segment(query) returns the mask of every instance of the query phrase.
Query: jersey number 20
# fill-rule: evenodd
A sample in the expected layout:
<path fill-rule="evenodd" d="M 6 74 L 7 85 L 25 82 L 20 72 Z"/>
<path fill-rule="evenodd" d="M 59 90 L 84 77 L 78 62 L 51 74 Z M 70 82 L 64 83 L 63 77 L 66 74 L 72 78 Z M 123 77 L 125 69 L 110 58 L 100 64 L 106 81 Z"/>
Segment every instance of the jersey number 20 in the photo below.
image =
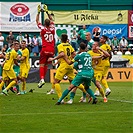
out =
<path fill-rule="evenodd" d="M 53 35 L 54 34 L 45 34 L 44 37 L 47 42 L 52 42 L 54 38 Z"/>

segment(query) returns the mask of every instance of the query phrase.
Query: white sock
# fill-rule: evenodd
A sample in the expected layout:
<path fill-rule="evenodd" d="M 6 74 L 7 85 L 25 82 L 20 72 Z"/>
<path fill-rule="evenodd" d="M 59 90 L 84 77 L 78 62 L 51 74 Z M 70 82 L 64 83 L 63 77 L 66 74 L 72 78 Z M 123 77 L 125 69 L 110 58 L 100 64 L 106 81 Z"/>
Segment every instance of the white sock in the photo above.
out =
<path fill-rule="evenodd" d="M 111 91 L 108 87 L 106 90 L 107 91 Z"/>
<path fill-rule="evenodd" d="M 41 79 L 41 82 L 45 82 L 44 79 Z"/>
<path fill-rule="evenodd" d="M 53 87 L 51 90 L 52 91 L 54 91 Z"/>

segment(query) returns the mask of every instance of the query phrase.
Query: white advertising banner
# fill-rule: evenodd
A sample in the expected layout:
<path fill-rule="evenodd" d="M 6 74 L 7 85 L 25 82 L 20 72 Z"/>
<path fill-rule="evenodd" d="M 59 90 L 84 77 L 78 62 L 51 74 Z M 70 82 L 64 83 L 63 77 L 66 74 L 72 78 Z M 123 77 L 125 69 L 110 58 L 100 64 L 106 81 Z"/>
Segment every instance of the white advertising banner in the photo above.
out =
<path fill-rule="evenodd" d="M 1 2 L 0 5 L 0 10 L 1 8 L 0 15 L 0 27 L 1 31 L 10 31 L 10 30 L 14 32 L 14 31 L 17 32 L 38 32 L 39 30 L 36 24 L 36 20 L 37 8 L 38 4 L 42 4 L 39 2 Z M 40 21 L 41 23 L 41 19 L 40 17 Z"/>
<path fill-rule="evenodd" d="M 1 30 L 1 1 L 0 3 L 0 32 Z"/>
<path fill-rule="evenodd" d="M 129 33 L 128 37 L 130 38 L 133 38 L 133 25 L 128 25 L 128 30 L 129 28 L 128 35 Z"/>

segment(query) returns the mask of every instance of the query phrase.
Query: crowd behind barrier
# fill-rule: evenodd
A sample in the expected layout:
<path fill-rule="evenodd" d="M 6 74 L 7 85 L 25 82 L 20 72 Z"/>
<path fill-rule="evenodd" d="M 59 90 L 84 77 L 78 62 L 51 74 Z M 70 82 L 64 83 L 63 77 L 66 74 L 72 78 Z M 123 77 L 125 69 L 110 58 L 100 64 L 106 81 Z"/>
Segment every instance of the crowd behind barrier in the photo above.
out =
<path fill-rule="evenodd" d="M 20 33 L 13 33 L 11 30 L 8 35 L 5 36 L 4 37 L 2 32 L 0 32 L 0 50 L 6 51 L 9 46 L 13 43 L 13 40 L 17 40 L 21 43 L 22 40 L 25 40 L 28 48 L 30 52 L 30 56 L 39 56 L 39 53 L 41 49 L 42 43 L 41 38 L 39 34 L 39 33 L 32 34 L 24 33 L 18 32 Z M 79 43 L 82 41 L 84 41 L 86 43 L 87 43 L 89 51 L 92 47 L 92 45 L 94 41 L 99 41 L 100 35 L 100 34 L 97 29 L 95 32 L 91 33 L 87 30 L 85 25 L 83 25 L 83 26 L 77 33 L 74 29 L 71 35 L 71 37 L 68 41 L 73 47 L 76 50 L 74 51 L 78 51 L 79 47 Z M 132 41 L 127 39 L 126 37 L 122 36 L 121 38 L 117 38 L 117 36 L 112 37 L 114 38 L 108 38 L 108 40 L 106 43 L 110 45 L 112 49 L 112 54 L 115 55 L 132 55 L 133 53 L 133 46 Z M 58 37 L 55 42 L 55 53 L 57 53 L 57 45 L 61 43 L 60 38 L 61 37 Z M 87 36 L 86 37 L 86 32 L 89 35 Z"/>

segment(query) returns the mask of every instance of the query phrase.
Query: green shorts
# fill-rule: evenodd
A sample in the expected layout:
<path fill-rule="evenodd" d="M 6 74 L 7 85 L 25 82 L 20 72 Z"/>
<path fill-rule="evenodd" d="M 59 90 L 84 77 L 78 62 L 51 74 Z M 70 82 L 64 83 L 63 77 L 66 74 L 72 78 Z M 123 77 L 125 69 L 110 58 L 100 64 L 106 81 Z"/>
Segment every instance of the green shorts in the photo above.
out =
<path fill-rule="evenodd" d="M 18 66 L 14 66 L 13 68 L 15 72 L 16 76 L 18 76 L 20 72 L 20 67 Z"/>
<path fill-rule="evenodd" d="M 86 76 L 78 74 L 76 76 L 73 80 L 71 84 L 73 84 L 75 86 L 79 86 L 80 84 L 84 84 L 86 86 L 90 86 L 91 85 L 91 81 L 93 77 L 94 74 L 92 73 L 91 72 L 89 76 Z"/>

